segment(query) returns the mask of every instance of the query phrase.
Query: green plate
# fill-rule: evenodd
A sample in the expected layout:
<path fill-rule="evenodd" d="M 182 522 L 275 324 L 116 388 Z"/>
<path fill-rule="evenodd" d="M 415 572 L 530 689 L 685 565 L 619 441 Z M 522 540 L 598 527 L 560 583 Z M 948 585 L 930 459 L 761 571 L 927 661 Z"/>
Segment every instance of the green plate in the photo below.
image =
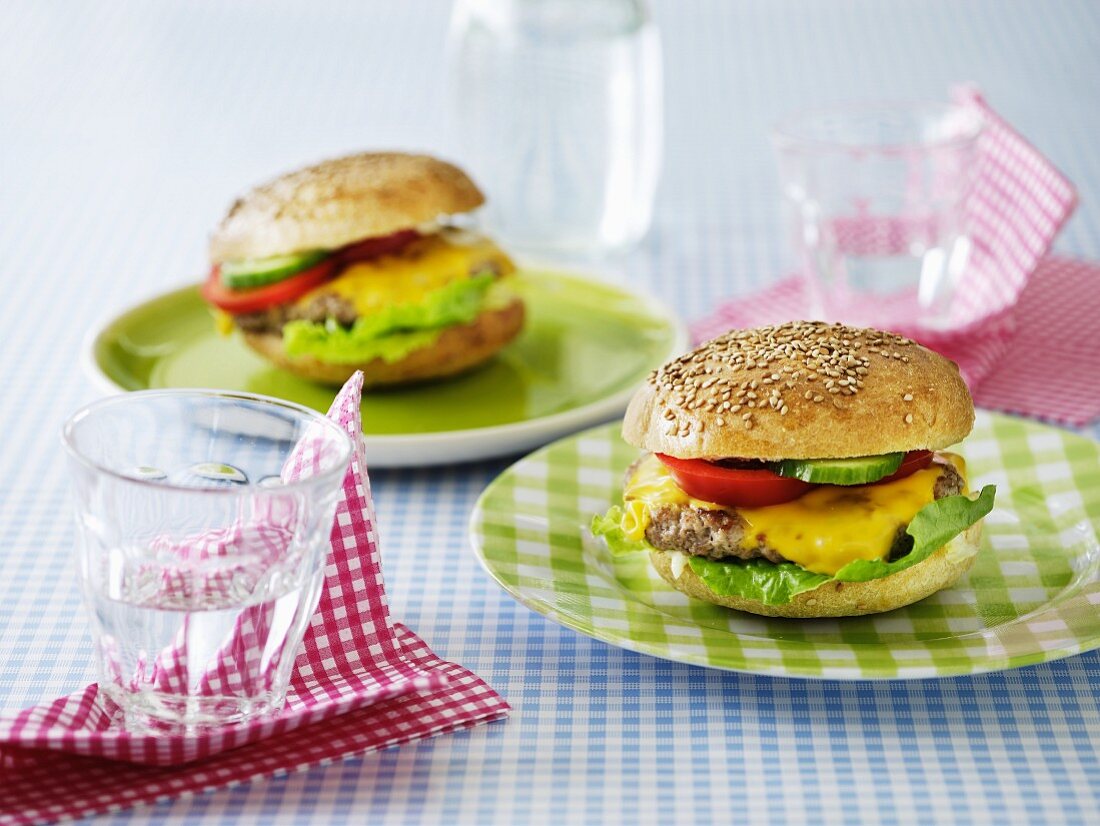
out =
<path fill-rule="evenodd" d="M 376 466 L 428 465 L 517 453 L 621 413 L 635 386 L 652 370 L 686 346 L 686 335 L 678 321 L 653 300 L 598 281 L 547 271 L 526 271 L 517 277 L 517 287 L 527 303 L 528 319 L 524 332 L 487 365 L 450 380 L 367 394 L 361 407 L 370 463 Z M 94 334 L 89 352 L 94 376 L 113 390 L 177 387 L 199 387 L 248 391 L 290 400 L 324 411 L 334 398 L 334 389 L 305 381 L 278 369 L 251 351 L 237 334 L 225 338 L 216 332 L 210 312 L 193 286 L 154 298 L 112 320 Z"/>
<path fill-rule="evenodd" d="M 620 499 L 623 472 L 639 453 L 621 441 L 616 423 L 560 440 L 518 462 L 498 477 L 480 498 L 470 523 L 472 545 L 489 574 L 521 603 L 571 629 L 621 647 L 684 663 L 769 675 L 839 679 L 922 678 L 979 673 L 1052 660 L 1100 647 L 1100 445 L 1071 433 L 1008 416 L 980 412 L 973 433 L 959 449 L 967 459 L 973 488 L 990 482 L 998 485 L 997 507 L 985 520 L 982 549 L 969 575 L 955 586 L 913 605 L 884 614 L 835 620 L 768 619 L 693 600 L 672 589 L 652 570 L 645 554 L 614 558 L 585 528 L 593 515 Z"/>

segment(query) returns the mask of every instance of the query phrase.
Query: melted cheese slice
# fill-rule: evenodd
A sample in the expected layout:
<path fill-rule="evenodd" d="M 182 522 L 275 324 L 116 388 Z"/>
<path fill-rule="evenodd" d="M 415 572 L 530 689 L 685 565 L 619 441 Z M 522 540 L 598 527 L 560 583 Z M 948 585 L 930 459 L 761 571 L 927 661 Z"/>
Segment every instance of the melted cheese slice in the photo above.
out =
<path fill-rule="evenodd" d="M 503 276 L 515 271 L 514 263 L 493 242 L 482 236 L 462 231 L 444 231 L 415 240 L 396 253 L 368 261 L 351 264 L 337 277 L 301 297 L 297 303 L 303 306 L 326 294 L 337 295 L 351 303 L 359 315 L 366 316 L 393 305 L 417 304 L 434 291 L 490 268 Z"/>
<path fill-rule="evenodd" d="M 659 505 L 689 505 L 704 509 L 736 511 L 747 523 L 743 547 L 752 549 L 764 543 L 787 559 L 813 572 L 832 575 L 854 559 L 878 560 L 887 557 L 900 529 L 907 525 L 919 510 L 934 499 L 934 485 L 943 472 L 937 463 L 894 482 L 875 485 L 849 486 L 822 485 L 791 502 L 760 508 L 729 508 L 690 497 L 675 484 L 666 467 L 651 455 L 642 461 L 624 489 L 623 532 L 632 540 L 642 539 L 650 522 L 650 509 Z M 958 456 L 940 453 L 939 457 L 951 462 L 965 478 L 965 467 Z"/>

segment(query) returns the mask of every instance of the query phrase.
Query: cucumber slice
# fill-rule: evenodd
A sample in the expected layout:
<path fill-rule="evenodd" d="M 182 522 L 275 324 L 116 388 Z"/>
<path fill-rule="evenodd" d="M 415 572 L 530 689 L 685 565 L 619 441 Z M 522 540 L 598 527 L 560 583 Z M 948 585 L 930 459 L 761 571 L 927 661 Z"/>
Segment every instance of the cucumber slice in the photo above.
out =
<path fill-rule="evenodd" d="M 265 286 L 285 279 L 318 263 L 329 255 L 326 251 L 317 250 L 261 259 L 247 259 L 222 263 L 220 269 L 221 281 L 226 288 L 237 290 Z"/>
<path fill-rule="evenodd" d="M 901 464 L 905 454 L 901 452 L 882 455 L 841 459 L 799 460 L 785 460 L 777 464 L 776 471 L 779 475 L 818 484 L 857 485 L 875 482 L 896 472 Z"/>

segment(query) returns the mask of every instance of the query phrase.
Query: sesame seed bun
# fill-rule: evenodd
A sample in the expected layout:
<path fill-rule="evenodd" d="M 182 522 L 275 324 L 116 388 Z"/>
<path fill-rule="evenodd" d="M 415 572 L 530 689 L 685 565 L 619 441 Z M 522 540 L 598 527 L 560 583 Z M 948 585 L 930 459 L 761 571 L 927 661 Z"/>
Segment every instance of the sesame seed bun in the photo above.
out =
<path fill-rule="evenodd" d="M 853 616 L 885 612 L 916 602 L 954 584 L 972 567 L 979 547 L 982 522 L 978 522 L 921 562 L 889 576 L 864 582 L 827 582 L 816 589 L 796 595 L 786 604 L 768 605 L 753 599 L 715 594 L 693 571 L 689 565 L 683 565 L 678 577 L 674 575 L 673 560 L 675 552 L 654 550 L 650 555 L 651 563 L 659 575 L 674 588 L 694 598 L 742 611 L 771 617 L 814 618 Z"/>
<path fill-rule="evenodd" d="M 364 386 L 375 386 L 401 384 L 455 375 L 485 362 L 517 336 L 523 326 L 524 304 L 517 299 L 503 308 L 484 311 L 469 324 L 459 324 L 446 328 L 433 344 L 413 351 L 393 364 L 378 358 L 364 363 L 340 364 L 324 362 L 309 356 L 289 356 L 284 352 L 282 336 L 272 333 L 244 333 L 244 339 L 250 347 L 282 368 L 308 380 L 326 384 L 341 385 L 356 371 L 364 372 Z"/>
<path fill-rule="evenodd" d="M 637 447 L 682 458 L 718 458 L 735 457 L 768 460 L 854 457 L 923 449 L 942 449 L 958 442 L 971 431 L 974 419 L 973 402 L 955 363 L 903 337 L 879 331 L 815 322 L 791 322 L 776 326 L 732 331 L 663 366 L 652 374 L 631 400 L 623 425 L 624 440 Z"/>
<path fill-rule="evenodd" d="M 388 152 L 358 154 L 331 160 L 291 172 L 255 188 L 235 202 L 211 237 L 209 251 L 211 262 L 264 258 L 317 249 L 333 249 L 367 238 L 379 237 L 434 221 L 441 216 L 459 214 L 473 210 L 485 201 L 477 186 L 459 168 L 430 156 Z"/>

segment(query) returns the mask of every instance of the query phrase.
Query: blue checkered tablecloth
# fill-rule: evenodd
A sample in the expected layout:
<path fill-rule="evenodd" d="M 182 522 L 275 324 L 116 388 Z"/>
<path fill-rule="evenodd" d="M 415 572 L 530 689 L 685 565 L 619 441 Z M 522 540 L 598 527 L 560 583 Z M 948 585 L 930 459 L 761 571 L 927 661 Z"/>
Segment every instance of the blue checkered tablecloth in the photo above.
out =
<path fill-rule="evenodd" d="M 871 683 L 806 682 L 713 672 L 636 655 L 573 634 L 515 604 L 483 575 L 466 545 L 465 524 L 475 497 L 505 463 L 489 462 L 461 467 L 373 474 L 394 612 L 443 655 L 475 669 L 516 707 L 508 722 L 285 778 L 119 814 L 106 821 L 441 823 L 907 822 L 1100 823 L 1100 653 L 974 679 Z M 442 0 L 351 2 L 7 2 L 0 4 L 0 682 L 0 710 L 9 711 L 67 692 L 89 680 L 89 654 L 69 561 L 72 533 L 58 426 L 66 414 L 95 394 L 79 368 L 84 335 L 96 320 L 202 272 L 205 236 L 239 188 L 300 162 L 365 147 L 417 147 L 457 155 L 445 128 L 443 47 L 450 4 Z M 816 103 L 854 98 L 941 98 L 952 81 L 975 80 L 995 107 L 1031 137 L 1080 187 L 1082 206 L 1058 243 L 1062 252 L 1100 260 L 1100 6 L 1094 2 L 994 0 L 903 2 L 655 1 L 666 57 L 667 116 L 665 169 L 654 232 L 623 268 L 635 282 L 667 296 L 688 318 L 703 314 L 717 297 L 750 291 L 785 269 L 774 176 L 765 129 L 778 115 Z"/>

